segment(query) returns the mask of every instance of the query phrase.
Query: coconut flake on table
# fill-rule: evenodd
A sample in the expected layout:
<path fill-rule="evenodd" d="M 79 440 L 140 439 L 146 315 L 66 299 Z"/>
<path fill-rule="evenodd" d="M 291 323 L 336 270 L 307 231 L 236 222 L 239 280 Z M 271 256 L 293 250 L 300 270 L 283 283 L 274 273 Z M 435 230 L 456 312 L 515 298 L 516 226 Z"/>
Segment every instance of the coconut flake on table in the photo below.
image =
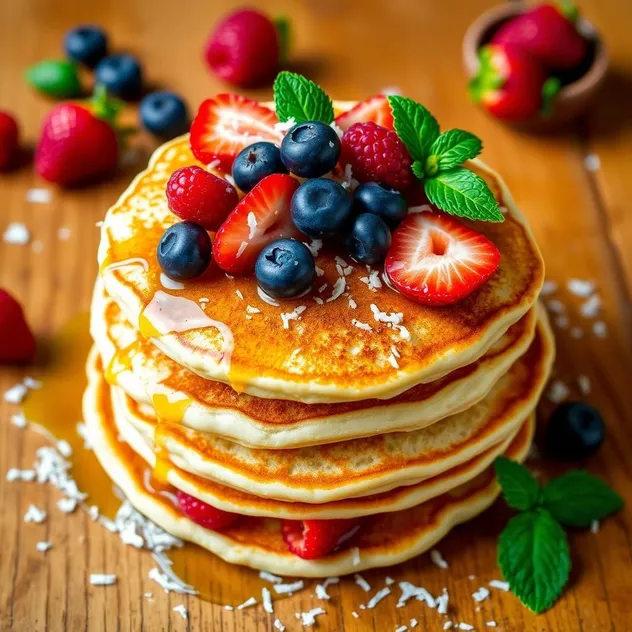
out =
<path fill-rule="evenodd" d="M 467 631 L 471 631 L 475 629 L 473 625 L 464 622 L 460 622 L 458 625 L 458 629 L 460 630 Z"/>
<path fill-rule="evenodd" d="M 596 294 L 593 294 L 583 303 L 579 306 L 579 311 L 582 316 L 587 319 L 591 319 L 596 318 L 599 314 L 601 310 L 602 306 L 602 302 L 600 296 Z"/>
<path fill-rule="evenodd" d="M 581 298 L 588 298 L 594 293 L 596 286 L 594 281 L 572 278 L 567 281 L 566 286 L 570 293 Z"/>
<path fill-rule="evenodd" d="M 183 605 L 185 604 L 180 604 L 180 605 L 173 607 L 173 611 L 181 615 L 181 617 L 185 620 L 189 619 L 188 618 L 188 613 L 187 608 Z"/>
<path fill-rule="evenodd" d="M 362 588 L 362 590 L 366 592 L 370 592 L 371 588 L 371 585 L 359 574 L 355 574 L 354 577 L 355 583 Z"/>
<path fill-rule="evenodd" d="M 556 380 L 552 382 L 547 394 L 547 398 L 552 402 L 558 404 L 562 402 L 568 398 L 570 394 L 570 390 L 566 384 L 560 380 Z"/>
<path fill-rule="evenodd" d="M 447 562 L 436 548 L 430 551 L 430 557 L 432 562 L 437 566 L 442 569 L 447 569 L 449 566 Z"/>
<path fill-rule="evenodd" d="M 286 628 L 285 629 L 285 625 L 278 619 L 275 619 L 273 623 L 274 628 L 280 632 L 284 632 Z"/>
<path fill-rule="evenodd" d="M 278 594 L 291 594 L 300 590 L 304 588 L 304 580 L 297 580 L 296 582 L 283 584 L 274 584 L 273 589 Z"/>
<path fill-rule="evenodd" d="M 479 603 L 489 598 L 491 592 L 485 587 L 479 587 L 477 591 L 472 594 L 472 598 L 478 603 Z"/>
<path fill-rule="evenodd" d="M 602 339 L 606 338 L 608 333 L 608 329 L 606 323 L 602 321 L 595 321 L 592 326 L 592 330 L 594 335 L 599 338 Z"/>
<path fill-rule="evenodd" d="M 16 482 L 14 481 L 30 482 L 34 481 L 36 476 L 36 472 L 31 469 L 25 469 L 11 468 L 7 471 L 6 478 L 7 482 Z"/>
<path fill-rule="evenodd" d="M 257 604 L 258 603 L 256 598 L 254 597 L 250 597 L 245 601 L 241 604 L 237 606 L 237 610 L 240 610 L 248 608 L 253 606 Z"/>
<path fill-rule="evenodd" d="M 509 583 L 501 580 L 492 579 L 494 580 L 489 581 L 488 584 L 491 587 L 502 591 L 507 592 L 511 589 Z"/>
<path fill-rule="evenodd" d="M 30 240 L 30 234 L 28 229 L 25 224 L 18 222 L 11 222 L 7 227 L 2 237 L 4 243 L 14 245 L 26 245 Z"/>
<path fill-rule="evenodd" d="M 90 437 L 89 429 L 85 422 L 78 422 L 76 428 L 77 433 L 83 440 L 83 448 L 87 450 L 92 450 L 92 445 Z"/>
<path fill-rule="evenodd" d="M 590 529 L 591 533 L 596 534 L 599 532 L 600 527 L 600 523 L 598 520 L 594 520 L 592 521 L 591 522 Z"/>
<path fill-rule="evenodd" d="M 35 506 L 36 505 L 31 504 L 28 508 L 25 514 L 23 519 L 25 523 L 33 523 L 40 524 L 45 521 L 47 516 L 46 511 L 42 510 Z"/>
<path fill-rule="evenodd" d="M 569 320 L 567 316 L 565 315 L 560 315 L 555 318 L 554 322 L 556 326 L 560 329 L 565 330 L 568 328 L 569 324 Z"/>
<path fill-rule="evenodd" d="M 584 165 L 587 171 L 594 173 L 600 169 L 601 164 L 600 159 L 598 155 L 594 153 L 589 153 L 591 154 L 586 155 L 584 159 Z"/>
<path fill-rule="evenodd" d="M 44 251 L 44 246 L 43 242 L 39 240 L 36 240 L 32 242 L 31 247 L 32 251 L 36 253 L 40 253 Z"/>
<path fill-rule="evenodd" d="M 552 312 L 556 314 L 563 314 L 566 310 L 566 306 L 558 299 L 551 299 L 546 302 L 547 308 Z"/>
<path fill-rule="evenodd" d="M 26 195 L 26 201 L 30 203 L 39 204 L 46 204 L 51 202 L 52 196 L 51 191 L 46 189 L 40 188 L 32 188 L 27 190 Z"/>
<path fill-rule="evenodd" d="M 90 584 L 94 586 L 108 586 L 116 584 L 117 578 L 118 577 L 114 574 L 91 573 L 89 578 Z"/>
<path fill-rule="evenodd" d="M 438 614 L 447 614 L 448 611 L 449 595 L 445 587 L 442 594 L 438 596 L 435 600 Z"/>
<path fill-rule="evenodd" d="M 317 598 L 323 600 L 329 600 L 330 597 L 327 591 L 328 586 L 332 584 L 338 584 L 340 580 L 338 577 L 330 577 L 326 578 L 323 584 L 318 584 L 315 589 L 315 593 Z"/>
<path fill-rule="evenodd" d="M 390 577 L 391 576 L 386 576 L 385 581 L 385 585 L 388 586 L 395 584 L 395 580 Z"/>
<path fill-rule="evenodd" d="M 413 618 L 411 620 L 410 618 L 409 625 L 412 629 L 413 628 L 417 627 L 418 623 L 417 619 Z"/>
<path fill-rule="evenodd" d="M 26 428 L 27 424 L 26 419 L 24 415 L 21 411 L 15 414 L 10 417 L 10 422 L 15 426 L 21 429 Z"/>
<path fill-rule="evenodd" d="M 579 327 L 575 326 L 570 329 L 569 333 L 572 338 L 576 339 L 580 339 L 584 337 L 584 330 Z"/>
<path fill-rule="evenodd" d="M 269 614 L 273 614 L 273 608 L 270 590 L 266 587 L 262 587 L 262 602 L 265 613 L 266 612 Z"/>
<path fill-rule="evenodd" d="M 20 404 L 24 399 L 29 389 L 22 383 L 18 383 L 4 392 L 4 399 L 7 403 L 14 404 Z"/>
<path fill-rule="evenodd" d="M 64 513 L 73 513 L 76 508 L 78 503 L 77 499 L 73 498 L 62 498 L 57 501 L 57 505 L 58 509 Z"/>
<path fill-rule="evenodd" d="M 553 294 L 558 290 L 558 285 L 557 281 L 551 280 L 545 280 L 543 284 L 540 292 L 540 296 L 545 297 L 551 296 Z"/>
<path fill-rule="evenodd" d="M 53 544 L 49 541 L 41 541 L 36 544 L 36 550 L 40 552 L 44 553 L 51 549 Z"/>
<path fill-rule="evenodd" d="M 385 587 L 381 589 L 367 602 L 366 607 L 368 609 L 372 609 L 382 601 L 382 600 L 392 593 L 389 587 Z"/>
<path fill-rule="evenodd" d="M 402 593 L 395 607 L 403 607 L 411 598 L 415 598 L 418 601 L 423 601 L 433 609 L 436 605 L 436 600 L 425 588 L 417 586 L 407 581 L 401 581 L 398 585 Z"/>
<path fill-rule="evenodd" d="M 71 229 L 67 227 L 59 227 L 57 235 L 59 240 L 64 241 L 66 241 L 70 239 L 72 232 L 71 234 Z"/>
<path fill-rule="evenodd" d="M 354 566 L 358 566 L 361 562 L 361 556 L 359 547 L 354 547 L 351 549 L 352 557 L 352 562 Z"/>
<path fill-rule="evenodd" d="M 65 440 L 59 440 L 56 445 L 57 449 L 61 455 L 65 458 L 69 458 L 73 454 L 72 448 L 69 443 Z"/>
<path fill-rule="evenodd" d="M 316 616 L 326 614 L 326 611 L 322 608 L 318 607 L 310 610 L 308 612 L 296 613 L 298 619 L 300 619 L 301 623 L 304 627 L 310 627 L 316 624 Z"/>
<path fill-rule="evenodd" d="M 396 628 L 395 632 L 406 632 L 408 631 L 408 627 L 407 625 L 403 625 Z"/>
<path fill-rule="evenodd" d="M 453 626 L 453 625 L 452 621 L 446 621 L 443 626 L 443 630 L 450 630 Z"/>
<path fill-rule="evenodd" d="M 496 621 L 492 620 L 491 621 L 487 621 L 486 624 L 487 627 L 497 627 L 497 625 Z"/>

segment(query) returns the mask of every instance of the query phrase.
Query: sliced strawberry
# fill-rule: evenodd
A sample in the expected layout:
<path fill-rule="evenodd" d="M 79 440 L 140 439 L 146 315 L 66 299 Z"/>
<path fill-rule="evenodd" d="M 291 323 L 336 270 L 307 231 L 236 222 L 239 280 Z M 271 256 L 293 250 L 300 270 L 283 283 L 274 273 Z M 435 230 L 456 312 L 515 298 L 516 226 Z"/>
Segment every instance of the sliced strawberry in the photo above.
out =
<path fill-rule="evenodd" d="M 282 133 L 273 127 L 278 120 L 274 112 L 254 101 L 236 94 L 218 94 L 215 98 L 205 100 L 200 106 L 191 126 L 190 135 L 190 146 L 195 157 L 206 165 L 219 161 L 218 168 L 229 174 L 234 159 L 239 152 L 250 144 L 261 141 L 280 143 L 282 139 Z"/>
<path fill-rule="evenodd" d="M 387 96 L 379 94 L 369 98 L 359 103 L 351 109 L 337 116 L 335 120 L 336 123 L 344 132 L 355 123 L 371 121 L 390 130 L 394 130 L 393 116 Z"/>
<path fill-rule="evenodd" d="M 422 212 L 408 215 L 393 234 L 392 244 L 385 262 L 385 271 L 396 289 L 411 299 L 419 303 L 436 306 L 449 305 L 465 298 L 490 278 L 499 266 L 500 253 L 490 240 L 448 215 L 436 212 Z"/>
<path fill-rule="evenodd" d="M 238 519 L 239 515 L 221 510 L 209 505 L 194 497 L 187 494 L 180 490 L 176 490 L 177 499 L 181 510 L 187 517 L 197 524 L 207 529 L 218 530 L 229 527 Z"/>
<path fill-rule="evenodd" d="M 360 523 L 355 519 L 341 519 L 323 520 L 316 519 L 302 521 L 282 520 L 282 535 L 285 543 L 290 551 L 302 559 L 317 559 L 323 557 L 334 550 L 355 533 Z"/>
<path fill-rule="evenodd" d="M 291 216 L 291 200 L 300 183 L 290 175 L 280 174 L 272 174 L 260 181 L 239 203 L 228 216 L 218 231 L 213 246 L 213 255 L 220 268 L 229 273 L 239 275 L 252 273 L 258 255 L 267 244 L 282 238 L 300 238 L 301 234 L 293 224 Z"/>

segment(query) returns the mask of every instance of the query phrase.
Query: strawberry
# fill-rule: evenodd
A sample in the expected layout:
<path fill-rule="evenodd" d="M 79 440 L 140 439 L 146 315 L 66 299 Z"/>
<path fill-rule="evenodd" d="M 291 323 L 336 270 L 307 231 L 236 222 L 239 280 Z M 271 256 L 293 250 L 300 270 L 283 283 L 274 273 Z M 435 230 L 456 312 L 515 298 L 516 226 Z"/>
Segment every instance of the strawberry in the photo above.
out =
<path fill-rule="evenodd" d="M 394 287 L 415 302 L 435 306 L 449 305 L 467 297 L 489 279 L 499 266 L 500 253 L 490 240 L 448 215 L 436 212 L 422 212 L 408 215 L 393 234 L 392 244 L 385 261 L 385 270 Z"/>
<path fill-rule="evenodd" d="M 19 142 L 19 129 L 15 118 L 8 112 L 0 111 L 0 171 L 7 169 L 12 166 L 17 153 Z"/>
<path fill-rule="evenodd" d="M 355 519 L 338 519 L 324 520 L 314 519 L 301 521 L 289 520 L 282 520 L 282 535 L 285 543 L 290 551 L 302 559 L 317 559 L 325 556 L 334 550 L 355 533 L 360 523 Z"/>
<path fill-rule="evenodd" d="M 22 307 L 18 301 L 5 290 L 0 289 L 0 364 L 22 364 L 32 362 L 35 356 L 36 346 L 34 337 L 25 318 Z"/>
<path fill-rule="evenodd" d="M 492 37 L 491 43 L 495 44 L 516 46 L 533 57 L 546 67 L 550 69 L 569 69 L 580 64 L 586 55 L 587 51 L 587 41 L 578 32 L 574 22 L 577 17 L 577 10 L 572 7 L 569 11 L 561 10 L 555 6 L 548 4 L 543 4 L 532 8 L 506 22 Z"/>
<path fill-rule="evenodd" d="M 198 499 L 180 490 L 176 490 L 176 496 L 181 510 L 187 517 L 197 524 L 207 529 L 218 530 L 229 527 L 238 519 L 239 515 L 221 510 L 209 505 Z"/>
<path fill-rule="evenodd" d="M 267 244 L 278 239 L 301 236 L 291 220 L 291 200 L 299 184 L 298 180 L 287 174 L 272 174 L 260 181 L 239 203 L 228 216 L 216 234 L 213 249 L 214 258 L 220 268 L 229 273 L 240 275 L 252 273 L 258 255 Z"/>
<path fill-rule="evenodd" d="M 198 160 L 207 165 L 219 161 L 217 167 L 226 173 L 230 172 L 234 160 L 238 153 L 247 146 L 259 141 L 267 141 L 280 144 L 283 135 L 273 127 L 278 121 L 275 113 L 257 102 L 235 94 L 219 94 L 215 98 L 205 100 L 200 106 L 191 126 L 190 141 L 192 152 Z"/>
<path fill-rule="evenodd" d="M 349 110 L 338 115 L 335 119 L 335 123 L 344 131 L 356 123 L 366 122 L 371 121 L 381 126 L 390 130 L 394 129 L 393 117 L 390 105 L 387 96 L 379 94 L 369 98 L 359 103 Z"/>

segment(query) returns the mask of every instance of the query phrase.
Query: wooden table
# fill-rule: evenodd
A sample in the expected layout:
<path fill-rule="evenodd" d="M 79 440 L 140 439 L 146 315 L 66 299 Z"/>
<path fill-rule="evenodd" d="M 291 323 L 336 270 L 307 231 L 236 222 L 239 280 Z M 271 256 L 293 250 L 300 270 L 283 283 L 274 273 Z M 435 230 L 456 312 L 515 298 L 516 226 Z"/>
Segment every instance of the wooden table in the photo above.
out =
<path fill-rule="evenodd" d="M 546 259 L 548 277 L 563 285 L 571 277 L 596 280 L 602 300 L 607 339 L 597 338 L 577 312 L 578 301 L 562 289 L 558 296 L 568 303 L 571 324 L 582 328 L 583 338 L 573 338 L 567 330 L 558 330 L 557 375 L 573 388 L 573 396 L 578 398 L 577 376 L 588 375 L 593 389 L 587 398 L 601 410 L 608 424 L 608 442 L 586 467 L 605 478 L 625 497 L 632 498 L 632 409 L 632 327 L 630 295 L 632 288 L 632 171 L 632 36 L 632 4 L 623 0 L 583 0 L 584 14 L 604 31 L 612 59 L 612 72 L 603 97 L 589 117 L 566 135 L 534 137 L 517 133 L 486 117 L 467 100 L 460 56 L 461 37 L 468 23 L 491 3 L 486 0 L 388 0 L 271 0 L 262 4 L 272 13 L 291 15 L 295 31 L 294 59 L 298 67 L 339 99 L 362 98 L 391 85 L 426 104 L 445 127 L 464 127 L 485 139 L 484 159 L 502 172 L 522 209 L 528 214 Z M 163 593 L 146 576 L 153 563 L 149 555 L 126 546 L 79 511 L 69 516 L 54 509 L 58 493 L 46 486 L 4 481 L 8 467 L 30 468 L 41 436 L 8 423 L 14 408 L 1 402 L 0 417 L 0 629 L 27 632 L 35 630 L 272 630 L 272 619 L 259 607 L 232 613 L 198 599 Z M 98 2 L 24 0 L 0 4 L 0 106 L 17 112 L 27 141 L 35 141 L 39 123 L 50 104 L 25 86 L 24 68 L 40 59 L 58 56 L 64 31 L 78 22 L 98 22 L 110 31 L 115 49 L 131 49 L 143 60 L 149 80 L 184 94 L 192 106 L 224 87 L 205 70 L 200 53 L 207 31 L 234 2 L 196 2 L 192 0 L 113 0 Z M 482 583 L 500 575 L 495 563 L 495 539 L 509 513 L 499 504 L 473 523 L 457 529 L 440 547 L 451 568 L 441 571 L 424 556 L 406 566 L 434 594 L 446 585 L 451 596 L 451 618 L 484 629 L 486 620 L 496 620 L 500 630 L 606 631 L 632 629 L 632 507 L 606 522 L 598 534 L 576 533 L 571 536 L 574 568 L 570 586 L 552 610 L 536 618 L 510 595 L 496 593 L 477 610 L 470 594 Z M 133 144 L 141 149 L 140 158 L 105 185 L 65 193 L 39 181 L 29 166 L 0 178 L 0 232 L 11 221 L 25 222 L 32 234 L 31 246 L 0 245 L 0 285 L 15 293 L 24 303 L 31 322 L 41 340 L 51 336 L 73 313 L 87 309 L 95 275 L 98 234 L 95 224 L 145 160 L 153 142 L 142 134 Z M 366 597 L 350 579 L 332 590 L 317 629 L 391 631 L 417 617 L 421 629 L 440 630 L 445 620 L 418 603 L 396 610 L 393 597 L 355 619 L 351 613 Z M 300 629 L 292 613 L 319 605 L 312 588 L 276 604 L 276 615 L 294 629 Z M 44 525 L 23 524 L 23 515 L 31 502 L 50 511 Z M 27 203 L 26 190 L 43 186 L 53 192 L 50 205 Z M 117 572 L 116 587 L 90 587 L 89 573 Z M 0 392 L 26 373 L 15 370 L 0 371 Z M 46 555 L 35 550 L 39 540 L 50 540 L 54 546 Z M 182 602 L 189 610 L 188 623 L 171 609 Z M 587 169 L 585 159 L 592 153 L 600 159 L 597 171 Z M 59 239 L 60 226 L 71 229 L 69 240 Z M 146 590 L 156 594 L 151 604 L 142 596 Z M 385 573 L 371 575 L 375 588 Z M 269 98 L 269 89 L 253 95 Z M 397 580 L 399 568 L 389 572 Z"/>

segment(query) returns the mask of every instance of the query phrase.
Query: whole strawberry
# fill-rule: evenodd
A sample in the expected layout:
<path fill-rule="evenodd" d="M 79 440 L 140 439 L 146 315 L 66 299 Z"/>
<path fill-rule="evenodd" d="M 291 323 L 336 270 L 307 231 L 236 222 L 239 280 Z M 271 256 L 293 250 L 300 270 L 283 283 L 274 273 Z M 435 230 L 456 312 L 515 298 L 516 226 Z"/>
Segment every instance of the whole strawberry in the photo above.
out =
<path fill-rule="evenodd" d="M 37 145 L 35 155 L 35 167 L 38 174 L 48 181 L 67 187 L 103 177 L 113 172 L 117 165 L 119 152 L 117 135 L 113 123 L 121 104 L 108 98 L 103 88 L 98 87 L 94 97 L 91 101 L 80 103 L 62 103 L 52 108 L 44 120 L 40 139 Z"/>
<path fill-rule="evenodd" d="M 12 165 L 17 152 L 18 146 L 19 131 L 17 123 L 14 117 L 9 113 L 4 111 L 0 111 L 0 171 L 7 169 Z"/>
<path fill-rule="evenodd" d="M 5 290 L 0 289 L 0 364 L 23 364 L 31 362 L 34 358 L 36 349 L 35 339 L 24 316 L 23 310 L 19 302 Z"/>

